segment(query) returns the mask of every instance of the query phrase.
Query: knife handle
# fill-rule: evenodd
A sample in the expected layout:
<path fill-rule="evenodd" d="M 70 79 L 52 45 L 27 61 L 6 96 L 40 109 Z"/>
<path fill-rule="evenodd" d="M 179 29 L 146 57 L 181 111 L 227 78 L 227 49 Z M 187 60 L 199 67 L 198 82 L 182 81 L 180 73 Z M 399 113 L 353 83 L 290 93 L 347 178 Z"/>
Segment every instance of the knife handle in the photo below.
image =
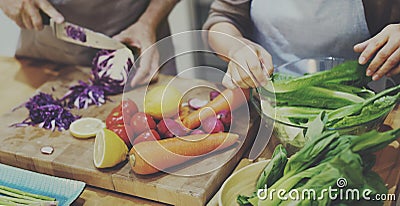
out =
<path fill-rule="evenodd" d="M 47 14 L 42 11 L 40 11 L 40 15 L 42 19 L 42 24 L 45 25 L 50 25 L 50 18 Z"/>

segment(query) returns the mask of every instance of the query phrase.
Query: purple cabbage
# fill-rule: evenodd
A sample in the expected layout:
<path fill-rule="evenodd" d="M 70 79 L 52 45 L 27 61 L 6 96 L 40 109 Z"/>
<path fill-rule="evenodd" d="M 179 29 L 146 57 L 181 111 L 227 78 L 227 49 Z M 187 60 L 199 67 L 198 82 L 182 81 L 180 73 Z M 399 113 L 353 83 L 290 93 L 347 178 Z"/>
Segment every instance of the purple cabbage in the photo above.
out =
<path fill-rule="evenodd" d="M 100 50 L 96 55 L 92 63 L 92 77 L 89 81 L 89 83 L 85 83 L 80 81 L 78 85 L 70 87 L 70 91 L 61 99 L 66 101 L 67 106 L 71 108 L 75 107 L 79 109 L 86 108 L 91 105 L 97 105 L 99 106 L 105 103 L 108 95 L 113 95 L 122 93 L 125 85 L 128 80 L 128 76 L 129 72 L 133 66 L 133 62 L 134 58 L 132 52 L 128 49 L 120 49 L 118 50 Z"/>
<path fill-rule="evenodd" d="M 65 27 L 65 29 L 67 36 L 75 40 L 81 41 L 82 42 L 86 42 L 87 40 L 87 38 L 84 29 L 78 26 L 75 26 L 69 25 Z"/>
<path fill-rule="evenodd" d="M 95 105 L 100 106 L 106 102 L 105 90 L 103 86 L 101 85 L 97 85 L 92 83 L 88 84 L 82 81 L 79 81 L 79 84 L 74 86 L 70 87 L 70 89 L 64 96 L 61 100 L 66 102 L 67 107 L 72 108 L 76 107 L 77 108 L 86 108 L 91 105 Z"/>
<path fill-rule="evenodd" d="M 40 93 L 34 96 L 27 101 L 24 105 L 29 111 L 29 115 L 27 119 L 26 119 L 20 123 L 14 124 L 11 126 L 18 126 L 16 127 L 22 126 L 37 125 L 42 128 L 48 129 L 54 131 L 56 127 L 60 131 L 69 129 L 71 123 L 80 117 L 74 116 L 69 110 L 65 108 L 60 100 L 55 100 L 51 95 L 40 92 Z"/>
<path fill-rule="evenodd" d="M 120 50 L 102 50 L 98 52 L 93 60 L 92 65 L 92 73 L 94 80 L 93 80 L 96 84 L 103 85 L 105 89 L 106 94 L 110 95 L 122 93 L 125 85 L 128 80 L 128 76 L 129 72 L 133 66 L 133 56 L 129 49 L 122 49 Z M 117 55 L 119 59 L 116 58 Z"/>

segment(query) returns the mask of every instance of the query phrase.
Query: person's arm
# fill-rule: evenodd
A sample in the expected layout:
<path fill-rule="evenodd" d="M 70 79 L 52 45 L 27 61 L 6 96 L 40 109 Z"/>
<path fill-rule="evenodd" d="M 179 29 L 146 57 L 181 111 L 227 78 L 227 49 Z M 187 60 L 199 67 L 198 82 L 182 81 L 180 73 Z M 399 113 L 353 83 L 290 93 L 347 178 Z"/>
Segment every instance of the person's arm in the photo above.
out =
<path fill-rule="evenodd" d="M 208 34 L 206 38 L 211 48 L 223 59 L 229 62 L 227 71 L 222 83 L 229 88 L 233 88 L 237 86 L 244 88 L 255 87 L 266 84 L 268 76 L 273 72 L 272 59 L 269 53 L 259 45 L 246 38 L 251 32 L 253 26 L 250 19 L 250 1 L 216 0 L 211 7 L 211 12 L 203 28 L 209 30 Z"/>
<path fill-rule="evenodd" d="M 154 77 L 157 75 L 157 71 L 159 66 L 159 54 L 157 49 L 155 46 L 151 46 L 156 42 L 156 35 L 157 29 L 159 25 L 169 14 L 178 1 L 179 0 L 151 0 L 146 10 L 136 22 L 120 33 L 113 37 L 116 39 L 140 50 L 140 64 L 135 76 L 131 82 L 131 86 L 134 86 L 147 83 Z"/>
<path fill-rule="evenodd" d="M 46 0 L 0 0 L 0 9 L 21 28 L 25 29 L 29 29 L 42 30 L 43 28 L 43 23 L 40 13 L 41 10 L 50 17 L 54 19 L 56 23 L 61 23 L 64 21 L 64 17 Z"/>
<path fill-rule="evenodd" d="M 372 80 L 378 80 L 385 75 L 389 77 L 400 73 L 400 24 L 392 24 L 387 26 L 379 33 L 375 36 L 365 41 L 354 46 L 354 51 L 361 53 L 359 59 L 359 64 L 366 64 L 370 59 L 371 61 L 366 72 L 366 76 L 372 76 Z"/>

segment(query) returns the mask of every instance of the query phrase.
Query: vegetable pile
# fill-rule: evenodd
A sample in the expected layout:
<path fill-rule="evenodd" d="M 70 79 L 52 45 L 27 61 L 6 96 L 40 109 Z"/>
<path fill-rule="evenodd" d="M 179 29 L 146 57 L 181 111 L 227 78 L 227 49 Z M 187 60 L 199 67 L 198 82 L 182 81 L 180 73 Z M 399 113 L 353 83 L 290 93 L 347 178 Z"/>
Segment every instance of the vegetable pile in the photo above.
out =
<path fill-rule="evenodd" d="M 184 102 L 180 104 L 179 111 L 174 111 L 175 113 L 179 112 L 179 114 L 174 114 L 170 117 L 160 119 L 156 116 L 151 116 L 152 111 L 141 112 L 135 102 L 129 99 L 124 100 L 110 112 L 106 119 L 106 127 L 117 134 L 126 144 L 129 148 L 141 142 L 154 140 L 158 140 L 175 137 L 180 137 L 192 134 L 209 134 L 229 131 L 232 120 L 231 110 L 223 95 L 229 94 L 228 98 L 232 99 L 242 90 L 238 88 L 236 93 L 225 91 L 221 94 L 218 93 L 216 97 L 210 96 L 210 100 L 189 99 L 188 102 Z M 210 115 L 203 115 L 208 112 L 202 112 L 202 119 L 195 119 L 203 108 L 212 108 L 215 110 L 207 109 Z M 202 106 L 196 107 L 191 106 L 191 102 L 202 102 Z M 240 103 L 236 101 L 236 108 L 247 101 L 245 97 Z M 191 127 L 184 126 L 185 122 L 187 123 Z M 190 119 L 190 122 L 184 120 Z"/>
<path fill-rule="evenodd" d="M 383 181 L 376 173 L 371 170 L 374 164 L 375 157 L 373 153 L 378 150 L 383 148 L 400 136 L 400 129 L 380 133 L 374 130 L 358 136 L 354 135 L 341 135 L 337 132 L 333 131 L 324 131 L 318 134 L 311 132 L 307 133 L 309 140 L 302 149 L 289 158 L 287 156 L 286 150 L 280 145 L 276 147 L 271 160 L 261 174 L 258 180 L 256 190 L 268 188 L 268 195 L 270 190 L 284 190 L 285 194 L 279 194 L 283 197 L 288 197 L 290 191 L 296 188 L 300 195 L 305 190 L 314 190 L 318 198 L 313 198 L 309 192 L 307 197 L 296 200 L 290 198 L 284 201 L 276 196 L 278 194 L 274 192 L 272 197 L 268 197 L 264 200 L 259 199 L 256 192 L 250 197 L 239 195 L 236 201 L 241 205 L 322 205 L 382 205 L 381 201 L 368 201 L 362 198 L 358 200 L 350 198 L 341 198 L 332 199 L 325 193 L 324 198 L 319 198 L 322 193 L 330 187 L 337 190 L 331 194 L 338 196 L 341 188 L 337 181 L 344 178 L 348 181 L 345 189 L 357 189 L 361 192 L 367 189 L 371 191 L 368 197 L 373 198 L 375 194 L 387 194 L 387 189 Z M 320 130 L 320 128 L 314 128 L 321 123 L 311 123 L 315 126 L 310 125 L 310 129 Z M 320 121 L 318 117 L 314 122 Z"/>
<path fill-rule="evenodd" d="M 154 113 L 154 110 L 141 112 L 134 101 L 127 99 L 123 101 L 115 108 L 111 112 L 106 119 L 106 124 L 107 128 L 119 136 L 131 150 L 129 154 L 129 160 L 132 169 L 135 173 L 144 175 L 156 173 L 160 170 L 168 169 L 205 154 L 230 147 L 238 141 L 239 136 L 228 132 L 232 123 L 232 111 L 248 101 L 248 91 L 243 93 L 241 89 L 223 91 L 221 94 L 214 92 L 210 93 L 210 100 L 202 99 L 189 99 L 188 102 L 172 102 L 179 105 L 178 109 L 165 117 L 158 113 Z M 180 100 L 181 96 L 180 92 L 174 88 L 168 87 L 178 92 L 173 95 L 179 95 L 177 99 Z M 158 99 L 162 102 L 163 95 L 168 94 L 163 92 Z M 152 102 L 156 105 L 161 105 L 160 102 Z M 147 94 L 151 94 L 155 91 L 150 90 Z M 152 90 L 160 88 L 156 87 Z M 159 116 L 164 117 L 160 119 Z"/>
<path fill-rule="evenodd" d="M 55 198 L 53 198 L 41 195 L 26 192 L 12 188 L 0 185 L 0 205 L 11 205 L 9 206 L 18 205 L 31 205 L 50 206 L 54 206 L 58 205 L 58 203 Z"/>
<path fill-rule="evenodd" d="M 51 95 L 40 92 L 40 93 L 36 95 L 29 99 L 23 106 L 29 110 L 29 114 L 28 118 L 21 122 L 11 126 L 20 126 L 37 125 L 42 128 L 48 129 L 54 131 L 57 127 L 59 131 L 70 129 L 69 128 L 71 123 L 80 117 L 74 116 L 68 109 L 64 107 L 62 102 L 59 100 L 55 100 Z"/>
<path fill-rule="evenodd" d="M 259 90 L 260 95 L 266 100 L 262 102 L 263 111 L 268 116 L 280 121 L 291 125 L 306 126 L 315 119 L 321 111 L 326 111 L 328 115 L 328 121 L 326 126 L 330 128 L 344 128 L 361 124 L 366 123 L 388 114 L 400 98 L 399 92 L 400 86 L 393 87 L 376 94 L 373 91 L 366 89 L 367 83 L 371 81 L 369 77 L 365 76 L 365 66 L 360 65 L 355 61 L 347 61 L 329 70 L 297 77 L 280 73 L 275 73 L 272 78 L 273 84 Z"/>
<path fill-rule="evenodd" d="M 134 58 L 132 52 L 127 48 L 113 51 L 109 50 L 103 50 L 99 51 L 93 61 L 92 74 L 92 78 L 90 78 L 88 83 L 81 81 L 76 85 L 71 87 L 69 91 L 60 99 L 55 100 L 50 94 L 40 93 L 31 98 L 31 99 L 23 105 L 29 110 L 29 117 L 20 123 L 14 124 L 11 126 L 20 126 L 37 125 L 43 128 L 53 130 L 53 132 L 57 126 L 60 131 L 69 129 L 70 124 L 78 118 L 80 118 L 71 114 L 69 109 L 74 108 L 82 109 L 94 105 L 100 106 L 104 104 L 108 98 L 107 96 L 121 93 L 128 79 L 129 70 L 133 67 L 133 62 Z M 71 27 L 68 31 L 73 35 L 77 35 Z"/>

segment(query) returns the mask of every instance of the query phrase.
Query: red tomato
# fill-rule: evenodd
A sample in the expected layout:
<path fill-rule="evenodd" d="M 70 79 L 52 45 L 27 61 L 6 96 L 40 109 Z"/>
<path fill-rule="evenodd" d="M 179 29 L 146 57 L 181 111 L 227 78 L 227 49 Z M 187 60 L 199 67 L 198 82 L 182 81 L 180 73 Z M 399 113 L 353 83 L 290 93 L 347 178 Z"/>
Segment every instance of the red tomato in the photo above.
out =
<path fill-rule="evenodd" d="M 140 134 L 145 131 L 156 128 L 156 123 L 153 118 L 149 115 L 142 112 L 137 112 L 131 119 L 130 124 L 135 134 Z"/>
<path fill-rule="evenodd" d="M 128 147 L 131 147 L 131 142 L 129 137 L 127 131 L 128 131 L 132 130 L 130 126 L 129 125 L 125 125 L 125 127 L 122 123 L 121 125 L 112 125 L 109 129 L 118 135 L 125 143 Z M 133 137 L 132 138 L 133 140 Z"/>
<path fill-rule="evenodd" d="M 128 100 L 125 100 L 121 102 L 122 106 L 121 105 L 123 113 L 128 116 L 131 117 L 138 112 L 138 108 L 135 102 L 130 99 L 126 99 Z"/>
<path fill-rule="evenodd" d="M 151 131 L 146 131 L 142 133 L 138 136 L 137 136 L 133 142 L 133 145 L 135 145 L 141 142 L 147 141 L 151 141 L 160 140 L 160 135 L 153 129 L 149 130 Z"/>
<path fill-rule="evenodd" d="M 106 127 L 109 128 L 115 125 L 123 125 L 124 123 L 123 116 L 122 112 L 118 111 L 118 109 L 116 108 L 114 108 L 111 113 L 107 116 L 106 121 Z"/>

